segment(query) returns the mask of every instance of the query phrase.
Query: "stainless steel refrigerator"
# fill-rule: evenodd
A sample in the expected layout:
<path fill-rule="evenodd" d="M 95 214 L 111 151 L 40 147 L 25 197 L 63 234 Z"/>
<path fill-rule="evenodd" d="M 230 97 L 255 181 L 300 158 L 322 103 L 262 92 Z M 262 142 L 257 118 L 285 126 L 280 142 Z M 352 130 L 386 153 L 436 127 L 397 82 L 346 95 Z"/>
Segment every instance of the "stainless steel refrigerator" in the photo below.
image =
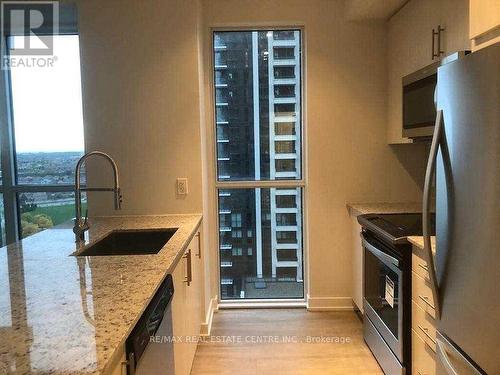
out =
<path fill-rule="evenodd" d="M 429 159 L 424 192 L 424 233 L 431 280 L 438 314 L 437 355 L 437 374 L 500 374 L 500 44 L 498 43 L 438 68 L 436 125 Z M 429 224 L 430 187 L 435 172 L 436 179 L 436 254 L 430 252 Z"/>

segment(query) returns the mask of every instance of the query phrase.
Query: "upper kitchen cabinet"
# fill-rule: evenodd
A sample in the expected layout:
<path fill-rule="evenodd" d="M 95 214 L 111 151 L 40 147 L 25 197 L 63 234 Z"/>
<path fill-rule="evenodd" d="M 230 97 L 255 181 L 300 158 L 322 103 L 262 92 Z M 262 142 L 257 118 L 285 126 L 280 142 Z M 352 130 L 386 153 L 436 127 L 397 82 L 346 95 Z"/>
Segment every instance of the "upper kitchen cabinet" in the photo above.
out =
<path fill-rule="evenodd" d="M 388 44 L 387 48 L 388 70 L 388 99 L 387 140 L 389 144 L 412 143 L 412 139 L 402 137 L 402 78 L 407 75 L 424 67 L 455 51 L 470 49 L 468 30 L 469 17 L 468 12 L 469 5 L 468 0 L 411 0 L 388 21 Z M 438 28 L 442 29 L 439 33 Z"/>
<path fill-rule="evenodd" d="M 470 26 L 469 30 L 472 43 L 472 49 L 477 50 L 500 41 L 500 0 L 470 0 Z"/>
<path fill-rule="evenodd" d="M 470 40 L 468 35 L 469 21 L 469 4 L 467 0 L 441 0 L 441 26 L 445 29 L 442 33 L 442 49 L 444 53 L 441 57 L 443 57 L 457 51 L 470 50 L 471 46 Z"/>

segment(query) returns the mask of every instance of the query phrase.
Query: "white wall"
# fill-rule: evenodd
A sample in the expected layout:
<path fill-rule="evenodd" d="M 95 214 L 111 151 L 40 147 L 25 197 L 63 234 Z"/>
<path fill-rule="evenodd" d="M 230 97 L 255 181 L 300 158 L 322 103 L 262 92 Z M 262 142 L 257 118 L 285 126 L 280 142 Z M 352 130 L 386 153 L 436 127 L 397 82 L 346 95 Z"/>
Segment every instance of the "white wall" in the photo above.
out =
<path fill-rule="evenodd" d="M 206 0 L 202 4 L 205 56 L 204 60 L 205 108 L 211 109 L 210 97 L 212 89 L 209 82 L 210 44 L 210 27 L 298 25 L 305 27 L 305 72 L 307 183 L 306 198 L 307 202 L 309 294 L 314 305 L 344 307 L 351 306 L 351 235 L 350 222 L 345 206 L 346 202 L 359 201 L 415 201 L 420 198 L 425 164 L 425 145 L 387 146 L 386 141 L 386 94 L 385 25 L 349 22 L 344 19 L 343 1 L 326 0 L 289 0 L 285 2 L 276 0 Z M 213 182 L 215 176 L 212 160 L 207 159 L 208 179 Z M 207 110 L 205 127 L 213 127 L 212 112 Z M 215 204 L 213 198 L 207 206 L 209 217 L 214 217 Z M 213 135 L 208 128 L 208 141 L 213 143 Z M 216 233 L 215 226 L 210 223 L 209 233 Z M 210 246 L 215 249 L 216 239 L 213 235 Z"/>
<path fill-rule="evenodd" d="M 123 210 L 114 212 L 110 195 L 95 192 L 89 199 L 90 215 L 169 214 L 203 212 L 202 201 L 208 191 L 202 189 L 201 139 L 200 124 L 200 59 L 201 47 L 199 42 L 200 4 L 198 0 L 112 0 L 78 0 L 86 150 L 101 150 L 113 155 L 119 167 L 123 199 Z M 100 160 L 89 165 L 89 179 L 92 186 L 111 183 L 110 170 Z M 217 288 L 216 281 L 217 265 L 213 259 L 206 263 L 204 273 L 208 281 L 205 295 L 205 306 L 207 310 Z M 185 198 L 175 195 L 175 181 L 177 177 L 187 177 L 189 181 L 189 193 Z"/>
<path fill-rule="evenodd" d="M 197 32 L 198 2 L 181 0 L 150 0 L 146 1 L 126 0 L 116 1 L 82 0 L 78 2 L 79 17 L 86 149 L 107 151 L 115 158 L 119 167 L 123 196 L 123 211 L 112 211 L 112 197 L 101 193 L 94 193 L 90 201 L 90 215 L 109 214 L 148 214 L 202 212 L 200 128 Z M 89 167 L 90 181 L 95 184 L 104 182 L 110 171 L 100 162 Z M 189 181 L 189 193 L 187 197 L 178 197 L 175 193 L 175 181 L 177 177 L 187 177 Z"/>
<path fill-rule="evenodd" d="M 351 306 L 351 230 L 345 204 L 351 201 L 409 201 L 420 199 L 425 159 L 425 145 L 386 146 L 386 90 L 385 25 L 349 22 L 344 19 L 343 1 L 339 0 L 231 0 L 202 0 L 201 7 L 197 0 L 107 0 L 79 0 L 85 133 L 87 150 L 100 149 L 115 157 L 120 168 L 124 199 L 122 214 L 153 214 L 199 212 L 203 209 L 206 245 L 211 251 L 211 274 L 207 299 L 217 294 L 216 246 L 214 170 L 211 150 L 213 141 L 211 107 L 209 27 L 219 25 L 303 25 L 305 29 L 305 60 L 307 136 L 307 199 L 309 295 L 325 305 Z M 94 195 L 90 203 L 91 214 L 114 214 L 111 197 Z M 184 200 L 175 195 L 175 177 L 189 177 L 190 193 Z M 90 169 L 91 183 L 104 182 L 105 169 L 94 164 Z"/>

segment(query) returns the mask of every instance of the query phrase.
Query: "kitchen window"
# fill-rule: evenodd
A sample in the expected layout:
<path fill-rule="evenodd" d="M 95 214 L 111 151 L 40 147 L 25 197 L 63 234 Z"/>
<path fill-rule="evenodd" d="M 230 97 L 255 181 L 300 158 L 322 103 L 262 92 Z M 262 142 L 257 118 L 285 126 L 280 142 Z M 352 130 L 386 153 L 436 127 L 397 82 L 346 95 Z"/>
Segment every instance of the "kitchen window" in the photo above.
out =
<path fill-rule="evenodd" d="M 304 300 L 303 235 L 303 206 L 304 190 L 302 148 L 302 85 L 301 30 L 278 30 L 216 31 L 213 36 L 214 86 L 214 118 L 217 177 L 216 181 L 218 205 L 220 282 L 222 300 L 228 302 L 247 300 Z M 245 257 L 240 252 L 240 248 L 246 248 Z M 242 232 L 249 235 L 241 236 Z"/>
<path fill-rule="evenodd" d="M 1 206 L 2 243 L 9 243 L 70 220 L 74 217 L 74 169 L 77 162 L 84 152 L 84 145 L 79 46 L 79 38 L 77 34 L 52 35 L 54 43 L 54 54 L 58 57 L 52 67 L 13 66 L 2 75 L 2 80 L 7 90 L 2 104 L 8 108 L 6 117 L 2 123 L 1 133 L 2 141 L 2 177 L 0 191 L 2 195 Z M 13 35 L 7 38 L 8 54 L 29 38 L 31 43 L 36 43 L 36 36 Z"/>

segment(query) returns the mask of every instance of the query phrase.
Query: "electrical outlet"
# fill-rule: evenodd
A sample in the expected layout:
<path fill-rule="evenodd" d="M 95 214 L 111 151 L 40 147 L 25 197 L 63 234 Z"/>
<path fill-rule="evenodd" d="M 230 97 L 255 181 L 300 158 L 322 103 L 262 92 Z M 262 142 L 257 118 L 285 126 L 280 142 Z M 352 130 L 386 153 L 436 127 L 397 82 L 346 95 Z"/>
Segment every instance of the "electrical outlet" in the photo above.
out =
<path fill-rule="evenodd" d="M 180 195 L 187 195 L 188 193 L 188 179 L 186 178 L 177 178 L 176 182 L 177 194 Z"/>

